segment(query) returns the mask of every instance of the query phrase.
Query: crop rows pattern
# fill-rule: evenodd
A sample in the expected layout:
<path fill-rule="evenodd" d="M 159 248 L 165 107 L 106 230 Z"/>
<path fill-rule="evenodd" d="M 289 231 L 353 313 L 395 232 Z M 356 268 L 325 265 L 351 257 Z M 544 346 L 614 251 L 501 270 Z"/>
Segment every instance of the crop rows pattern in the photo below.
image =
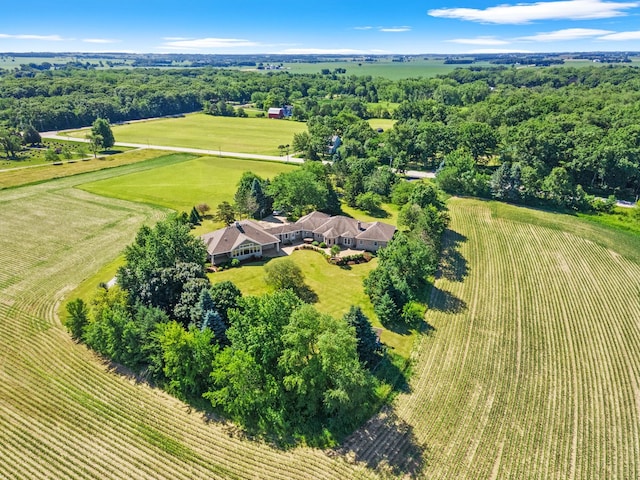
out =
<path fill-rule="evenodd" d="M 596 478 L 621 479 L 640 478 L 640 265 L 604 246 L 611 243 L 611 237 L 599 243 L 574 234 L 571 228 L 553 229 L 492 214 L 491 203 L 453 198 L 450 202 L 452 225 L 445 239 L 445 258 L 431 297 L 432 307 L 426 317 L 433 329 L 414 350 L 414 372 L 409 394 L 399 396 L 394 409 L 394 424 L 404 426 L 405 431 L 389 451 L 389 421 L 381 415 L 352 437 L 344 448 L 374 464 L 385 460 L 402 472 L 412 472 L 408 457 L 426 478 L 592 479 Z M 597 229 L 588 236 L 597 238 Z"/>

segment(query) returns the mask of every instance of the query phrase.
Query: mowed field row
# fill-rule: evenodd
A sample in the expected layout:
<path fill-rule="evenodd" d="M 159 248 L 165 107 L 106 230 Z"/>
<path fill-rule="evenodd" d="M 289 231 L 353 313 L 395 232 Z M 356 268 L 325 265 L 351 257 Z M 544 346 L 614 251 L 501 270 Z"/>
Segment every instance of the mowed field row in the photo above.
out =
<path fill-rule="evenodd" d="M 592 479 L 596 478 L 621 479 L 640 478 L 640 266 L 597 242 L 587 240 L 566 230 L 547 228 L 519 221 L 517 207 L 501 207 L 511 218 L 493 215 L 490 202 L 454 199 L 449 203 L 453 220 L 446 241 L 449 254 L 440 279 L 436 283 L 427 320 L 436 329 L 415 351 L 415 370 L 410 394 L 399 397 L 395 410 L 396 423 L 410 427 L 396 448 L 398 456 L 421 446 L 425 478 Z M 382 435 L 370 435 L 370 443 L 387 444 L 388 432 L 382 427 Z M 352 441 L 363 443 L 357 435 Z M 619 234 L 610 231 L 612 240 Z"/>
<path fill-rule="evenodd" d="M 64 293 L 112 259 L 129 243 L 142 223 L 151 222 L 165 215 L 167 211 L 134 203 L 101 197 L 73 188 L 76 184 L 186 160 L 177 155 L 128 166 L 119 171 L 103 171 L 0 192 L 0 262 L 2 275 L 0 279 L 0 478 L 118 478 L 127 479 L 256 478 L 273 479 L 296 478 L 375 478 L 375 473 L 316 449 L 277 450 L 263 443 L 244 439 L 233 427 L 210 419 L 166 394 L 119 373 L 83 346 L 73 343 L 55 316 L 56 308 Z"/>

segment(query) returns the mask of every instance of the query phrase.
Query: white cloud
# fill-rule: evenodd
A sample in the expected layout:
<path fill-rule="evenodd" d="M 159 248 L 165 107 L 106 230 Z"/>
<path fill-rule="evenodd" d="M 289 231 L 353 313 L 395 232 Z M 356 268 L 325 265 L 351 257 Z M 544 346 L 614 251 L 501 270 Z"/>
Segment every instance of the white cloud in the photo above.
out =
<path fill-rule="evenodd" d="M 572 29 L 566 29 L 550 32 L 542 32 L 532 36 L 519 37 L 519 38 L 515 40 L 522 41 L 544 42 L 561 41 L 567 41 L 600 36 L 615 33 L 607 30 L 574 28 Z"/>
<path fill-rule="evenodd" d="M 353 49 L 335 49 L 313 48 L 293 48 L 289 49 L 286 49 L 278 53 L 285 54 L 294 54 L 298 55 L 313 54 L 328 55 L 333 54 L 340 55 L 344 55 L 357 54 L 355 55 L 374 53 L 368 51 Z"/>
<path fill-rule="evenodd" d="M 178 41 L 189 40 L 192 38 L 188 37 L 163 37 L 163 40 L 168 41 Z"/>
<path fill-rule="evenodd" d="M 639 2 L 613 2 L 598 0 L 566 0 L 546 2 L 524 3 L 512 5 L 504 4 L 483 9 L 463 8 L 453 8 L 433 9 L 428 11 L 428 15 L 436 17 L 457 19 L 483 23 L 506 24 L 526 24 L 534 21 L 567 19 L 576 20 L 599 19 L 617 17 L 626 15 L 626 10 L 639 6 Z"/>
<path fill-rule="evenodd" d="M 381 32 L 389 32 L 394 33 L 411 31 L 411 27 L 407 26 L 402 26 L 400 27 L 383 27 L 379 28 L 380 33 Z"/>
<path fill-rule="evenodd" d="M 43 35 L 21 34 L 16 35 L 12 34 L 0 34 L 0 38 L 6 38 L 28 40 L 34 40 L 55 41 L 59 41 L 72 40 L 70 39 L 66 39 L 58 35 Z"/>
<path fill-rule="evenodd" d="M 640 40 L 640 31 L 628 31 L 626 32 L 622 32 L 609 34 L 598 38 L 598 40 L 613 41 L 621 41 Z"/>
<path fill-rule="evenodd" d="M 228 48 L 261 46 L 256 42 L 244 39 L 224 38 L 201 38 L 199 39 L 191 39 L 169 41 L 163 45 L 170 48 L 201 49 Z"/>
<path fill-rule="evenodd" d="M 461 38 L 449 40 L 445 42 L 461 44 L 478 45 L 506 45 L 510 43 L 509 41 L 503 40 L 498 39 L 494 37 L 478 37 L 474 38 Z"/>
<path fill-rule="evenodd" d="M 353 28 L 356 30 L 370 30 L 374 28 L 375 27 L 369 26 L 358 26 Z"/>
<path fill-rule="evenodd" d="M 116 39 L 98 38 L 85 38 L 87 39 L 82 39 L 82 41 L 87 43 L 102 44 L 106 44 L 117 43 L 121 41 Z"/>

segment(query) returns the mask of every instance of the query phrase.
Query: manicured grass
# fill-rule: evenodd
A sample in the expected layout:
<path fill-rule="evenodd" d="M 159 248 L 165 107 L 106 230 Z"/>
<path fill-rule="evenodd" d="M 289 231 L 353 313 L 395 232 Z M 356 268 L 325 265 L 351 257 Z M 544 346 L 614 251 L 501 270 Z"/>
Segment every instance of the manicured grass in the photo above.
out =
<path fill-rule="evenodd" d="M 373 216 L 355 208 L 350 207 L 344 203 L 342 205 L 342 209 L 345 214 L 354 218 L 367 222 L 373 222 L 378 221 L 395 225 L 397 225 L 397 219 L 399 211 L 397 205 L 389 203 L 382 204 L 381 211 L 379 216 Z"/>
<path fill-rule="evenodd" d="M 397 120 L 390 119 L 372 118 L 374 119 L 369 119 L 368 121 L 370 125 L 373 129 L 381 128 L 385 131 L 390 129 L 395 125 L 396 121 Z"/>
<path fill-rule="evenodd" d="M 22 169 L 6 171 L 0 172 L 0 189 L 41 182 L 54 179 L 77 175 L 83 173 L 91 172 L 140 162 L 162 156 L 168 156 L 166 151 L 158 151 L 150 149 L 142 149 L 138 150 L 133 150 L 120 154 L 105 156 L 101 156 L 96 159 L 91 158 L 70 163 L 65 162 L 61 165 L 45 164 Z"/>
<path fill-rule="evenodd" d="M 377 264 L 377 258 L 370 262 L 343 268 L 329 264 L 319 253 L 306 250 L 300 250 L 287 257 L 279 257 L 268 261 L 277 262 L 285 258 L 293 260 L 301 269 L 305 276 L 305 282 L 318 296 L 318 301 L 315 305 L 319 310 L 340 319 L 349 309 L 353 305 L 359 305 L 365 314 L 373 321 L 374 326 L 381 327 L 376 317 L 371 303 L 363 288 L 362 281 Z M 264 261 L 245 264 L 240 267 L 210 274 L 209 277 L 212 283 L 229 280 L 235 283 L 245 295 L 261 295 L 271 290 L 264 282 Z M 384 329 L 382 335 L 382 341 L 394 352 L 408 359 L 416 334 L 403 335 Z"/>
<path fill-rule="evenodd" d="M 279 173 L 289 171 L 299 167 L 280 163 L 213 157 L 198 157 L 190 161 L 153 170 L 104 180 L 94 183 L 88 183 L 81 186 L 84 190 L 101 195 L 166 207 L 179 211 L 190 211 L 194 205 L 205 202 L 210 206 L 213 214 L 217 205 L 223 201 L 233 202 L 236 186 L 243 172 L 251 171 L 265 178 L 272 178 Z"/>
<path fill-rule="evenodd" d="M 294 121 L 263 118 L 251 118 L 219 117 L 197 113 L 178 118 L 153 120 L 122 125 L 114 125 L 112 129 L 117 142 L 197 148 L 213 150 L 271 155 L 279 155 L 278 146 L 292 143 L 294 133 L 306 131 L 306 124 Z M 86 131 L 69 132 L 70 136 L 84 138 Z"/>

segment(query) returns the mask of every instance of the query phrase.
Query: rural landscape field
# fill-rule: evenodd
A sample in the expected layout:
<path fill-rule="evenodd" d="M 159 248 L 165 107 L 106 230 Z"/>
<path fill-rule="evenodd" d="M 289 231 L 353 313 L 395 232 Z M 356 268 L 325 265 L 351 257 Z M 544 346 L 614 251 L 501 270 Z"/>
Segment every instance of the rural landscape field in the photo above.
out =
<path fill-rule="evenodd" d="M 417 475 L 433 478 L 629 478 L 638 477 L 638 371 L 640 254 L 634 237 L 568 217 L 478 200 L 450 199 L 452 223 L 445 237 L 445 258 L 433 290 L 426 320 L 434 330 L 420 339 L 413 350 L 413 372 L 408 391 L 333 452 L 300 447 L 285 451 L 241 436 L 231 427 L 190 408 L 109 364 L 69 339 L 57 316 L 57 305 L 73 287 L 115 257 L 140 224 L 164 216 L 166 210 L 142 204 L 106 198 L 77 189 L 83 185 L 170 165 L 171 156 L 2 192 L 2 326 L 2 432 L 0 472 L 7 479 L 55 476 L 129 478 L 340 478 Z"/>
<path fill-rule="evenodd" d="M 640 480 L 640 107 L 640 3 L 620 0 L 572 0 L 444 2 L 300 2 L 286 6 L 259 1 L 145 5 L 143 1 L 102 4 L 62 0 L 53 7 L 42 0 L 4 10 L 0 28 L 0 480 L 62 479 L 379 480 Z"/>

